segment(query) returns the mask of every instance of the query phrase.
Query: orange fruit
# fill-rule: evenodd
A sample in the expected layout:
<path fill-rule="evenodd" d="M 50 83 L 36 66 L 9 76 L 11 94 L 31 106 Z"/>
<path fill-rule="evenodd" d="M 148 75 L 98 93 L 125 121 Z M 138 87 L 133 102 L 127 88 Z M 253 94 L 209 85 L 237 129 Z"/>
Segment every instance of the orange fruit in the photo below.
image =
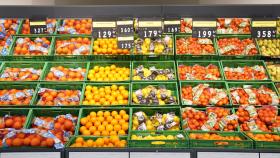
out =
<path fill-rule="evenodd" d="M 84 141 L 85 140 L 81 137 L 77 137 L 75 141 L 75 143 L 83 143 Z"/>

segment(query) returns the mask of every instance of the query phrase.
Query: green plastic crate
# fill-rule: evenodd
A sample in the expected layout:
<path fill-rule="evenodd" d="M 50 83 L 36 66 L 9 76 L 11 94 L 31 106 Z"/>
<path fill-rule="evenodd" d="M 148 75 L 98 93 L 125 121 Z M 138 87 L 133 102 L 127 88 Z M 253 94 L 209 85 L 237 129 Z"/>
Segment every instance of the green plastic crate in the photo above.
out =
<path fill-rule="evenodd" d="M 242 39 L 251 38 L 251 36 L 249 35 L 221 35 L 216 38 L 215 37 L 215 42 L 217 46 L 217 53 L 219 54 L 219 58 L 225 60 L 232 60 L 236 59 L 243 60 L 256 60 L 261 58 L 259 51 L 258 46 L 255 39 L 253 39 L 255 45 L 258 52 L 258 54 L 256 55 L 251 56 L 245 55 L 222 55 L 219 50 L 220 49 L 218 45 L 218 40 L 224 38 L 237 38 Z"/>
<path fill-rule="evenodd" d="M 87 72 L 89 68 L 89 63 L 87 62 L 71 62 L 67 61 L 69 62 L 48 62 L 46 63 L 46 67 L 44 72 L 42 76 L 42 81 L 53 82 L 79 82 L 86 81 Z M 58 66 L 62 66 L 66 68 L 78 68 L 80 67 L 86 69 L 86 71 L 85 75 L 84 80 L 78 81 L 50 81 L 46 80 L 46 78 L 52 67 L 56 67 Z"/>
<path fill-rule="evenodd" d="M 171 36 L 171 39 L 173 43 L 172 42 L 173 47 L 172 52 L 169 52 L 169 54 L 159 54 L 161 55 L 151 54 L 152 55 L 148 54 L 147 55 L 145 54 L 136 54 L 135 52 L 136 50 L 135 46 L 132 54 L 134 60 L 137 61 L 159 61 L 174 60 L 175 55 L 174 50 L 175 46 L 174 41 L 174 36 L 170 34 L 165 34 L 160 38 L 166 38 L 164 37 L 168 35 Z M 137 39 L 137 37 L 134 38 Z"/>
<path fill-rule="evenodd" d="M 91 55 L 93 54 L 91 54 L 93 38 L 90 36 L 82 35 L 78 36 L 68 35 L 61 35 L 63 36 L 58 36 L 54 38 L 54 46 L 53 50 L 54 60 L 57 61 L 63 61 L 67 60 L 72 61 L 70 60 L 75 61 L 79 60 L 82 61 L 89 60 Z M 91 40 L 91 44 L 89 46 L 89 54 L 87 55 L 57 55 L 56 50 L 56 41 L 59 40 L 67 40 L 72 38 L 89 38 Z"/>
<path fill-rule="evenodd" d="M 254 145 L 256 149 L 279 149 L 279 144 L 280 142 L 278 141 L 265 141 L 257 140 L 249 136 L 247 132 L 246 134 L 244 131 L 244 135 L 245 134 L 254 141 Z M 248 133 L 253 133 L 254 135 L 257 134 L 272 134 L 280 136 L 280 133 L 276 133 L 260 132 L 250 132 Z"/>
<path fill-rule="evenodd" d="M 77 129 L 75 133 L 76 136 L 82 134 L 79 131 L 79 130 L 81 126 L 80 121 L 83 117 L 88 117 L 86 116 L 90 114 L 90 112 L 106 111 L 110 111 L 109 112 L 115 111 L 119 112 L 121 110 L 125 110 L 126 112 L 129 116 L 129 127 L 133 126 L 132 125 L 132 110 L 131 108 L 123 107 L 104 107 L 102 108 L 82 108 L 81 111 L 80 116 L 79 114 Z M 130 131 L 130 127 L 127 132 L 127 135 L 125 135 L 126 137 L 129 133 Z"/>
<path fill-rule="evenodd" d="M 54 118 L 59 115 L 63 115 L 70 114 L 74 117 L 74 116 L 78 118 L 82 110 L 78 109 L 72 108 L 63 108 L 65 109 L 57 108 L 51 108 L 53 109 L 47 108 L 35 108 L 30 111 L 30 116 L 29 114 L 28 122 L 26 124 L 26 128 L 32 128 L 32 124 L 34 119 L 37 117 L 52 117 Z M 77 127 L 78 121 L 78 119 L 77 118 L 77 122 L 75 128 L 75 134 L 78 130 L 78 125 Z M 74 133 L 73 134 L 74 136 Z"/>
<path fill-rule="evenodd" d="M 224 71 L 224 67 L 234 68 L 248 66 L 254 66 L 256 65 L 263 66 L 264 70 L 265 68 L 265 73 L 267 77 L 267 79 L 263 80 L 248 80 L 251 81 L 256 81 L 260 82 L 265 81 L 271 81 L 271 78 L 268 72 L 267 67 L 263 60 L 222 60 L 221 63 L 223 69 L 222 69 L 224 77 L 225 77 L 225 80 L 230 81 L 247 81 L 245 80 L 233 80 L 227 79 L 226 75 Z"/>
<path fill-rule="evenodd" d="M 243 85 L 252 85 L 253 88 L 258 88 L 262 85 L 267 86 L 265 87 L 269 88 L 276 93 L 276 96 L 277 94 L 280 99 L 279 93 L 278 93 L 276 88 L 274 84 L 272 83 L 274 82 L 228 82 L 226 83 L 227 85 L 230 93 L 230 89 L 236 87 L 241 87 L 242 89 Z M 233 101 L 232 101 L 232 105 L 235 106 L 240 105 L 238 104 L 234 104 Z M 230 97 L 231 99 L 232 100 L 232 96 Z"/>
<path fill-rule="evenodd" d="M 129 145 L 129 147 L 134 148 L 178 148 L 188 148 L 189 146 L 188 138 L 184 132 L 170 131 L 162 131 L 154 132 L 140 131 L 142 132 L 136 131 L 132 131 L 130 134 L 129 141 L 128 139 Z M 179 134 L 183 136 L 183 139 L 179 139 L 171 140 L 167 139 L 163 140 L 159 139 L 139 140 L 132 140 L 132 136 L 134 135 L 139 136 L 158 136 L 162 135 L 166 136 L 171 135 L 175 137 Z"/>
<path fill-rule="evenodd" d="M 76 147 L 71 147 L 72 143 L 73 145 L 75 141 L 78 137 L 81 137 L 85 140 L 94 140 L 94 141 L 98 139 L 99 138 L 106 138 L 106 136 L 102 137 L 104 136 L 74 136 L 76 137 L 72 137 L 66 144 L 65 147 L 68 148 L 78 148 Z M 120 136 L 120 138 L 119 136 L 120 140 L 127 140 L 125 141 L 128 142 L 128 140 L 129 139 L 125 136 Z M 127 143 L 127 146 L 124 148 L 118 148 L 114 147 L 112 148 L 106 147 L 109 149 L 124 149 L 128 147 L 128 144 L 129 143 Z M 85 148 L 86 147 L 80 147 L 82 148 L 89 149 L 93 149 L 93 147 L 89 147 Z M 103 148 L 101 147 L 94 147 L 97 148 Z M 111 138 L 109 137 L 107 136 L 107 138 Z M 105 149 L 104 146 L 103 149 Z"/>
<path fill-rule="evenodd" d="M 130 61 L 99 61 L 95 62 L 91 62 L 89 66 L 89 70 L 87 71 L 89 71 L 95 67 L 96 66 L 103 66 L 103 67 L 107 66 L 111 66 L 113 64 L 118 67 L 124 67 L 129 68 L 129 71 L 131 71 L 131 63 Z M 129 80 L 113 81 L 93 81 L 89 80 L 89 77 L 88 79 L 89 72 L 87 75 L 87 82 L 104 82 L 102 83 L 107 82 L 130 82 L 131 78 L 131 72 L 130 73 Z"/>
<path fill-rule="evenodd" d="M 240 132 L 209 132 L 197 131 L 193 131 L 191 132 L 187 132 L 187 134 L 190 139 L 190 148 L 216 148 L 237 149 L 252 149 L 253 147 L 253 141 L 248 137 L 244 134 Z M 192 139 L 189 135 L 193 133 L 199 134 L 208 133 L 214 133 L 223 136 L 237 136 L 241 137 L 242 140 L 210 140 Z"/>
<path fill-rule="evenodd" d="M 224 107 L 231 107 L 232 105 L 230 94 L 227 86 L 225 81 L 180 81 L 180 90 L 181 104 L 184 106 L 189 106 L 194 107 L 199 105 L 187 105 L 183 103 L 182 93 L 182 89 L 184 86 L 191 85 L 193 87 L 194 87 L 200 84 L 208 84 L 211 86 L 209 87 L 216 88 L 220 88 L 225 89 L 229 100 L 229 104 L 221 106 Z"/>
<path fill-rule="evenodd" d="M 215 54 L 200 55 L 186 54 L 177 54 L 176 48 L 175 49 L 176 59 L 179 60 L 185 61 L 186 60 L 201 60 L 208 59 L 206 60 L 212 59 L 210 60 L 217 59 L 218 59 L 217 47 L 216 46 L 215 40 L 212 40 L 214 49 L 215 53 L 214 51 Z M 175 47 L 176 47 L 176 43 L 177 39 L 182 38 L 190 38 L 193 36 L 191 35 L 175 35 L 175 41 L 174 39 Z"/>
<path fill-rule="evenodd" d="M 35 60 L 43 61 L 52 60 L 53 58 L 52 52 L 54 48 L 54 37 L 49 35 L 26 35 L 24 36 L 14 36 L 14 38 L 9 55 L 9 58 L 12 60 L 20 61 Z M 44 37 L 51 41 L 50 46 L 48 50 L 48 54 L 46 55 L 29 56 L 27 55 L 14 55 L 14 51 L 16 46 L 16 42 L 18 38 L 24 38 L 27 37 L 33 40 L 37 38 L 37 37 L 42 38 Z"/>
<path fill-rule="evenodd" d="M 7 82 L 1 82 L 0 86 L 0 90 L 8 89 L 7 90 L 13 89 L 17 89 L 21 90 L 26 89 L 33 89 L 34 91 L 34 92 L 29 104 L 25 105 L 0 105 L 1 106 L 9 107 L 13 106 L 11 107 L 18 106 L 28 106 L 33 104 L 35 95 L 36 94 L 38 90 L 37 87 L 37 83 L 35 82 L 22 83 L 14 82 L 15 83 Z"/>
<path fill-rule="evenodd" d="M 35 62 L 31 61 L 29 62 L 3 62 L 1 67 L 0 68 L 0 74 L 2 75 L 7 67 L 14 68 L 33 68 L 39 70 L 37 69 L 41 69 L 42 71 L 38 80 L 35 81 L 40 81 L 42 80 L 42 76 L 44 72 L 46 66 L 45 62 Z M 14 82 L 16 81 L 4 81 L 7 82 Z M 16 82 L 21 82 L 23 80 L 19 80 Z M 23 81 L 26 82 L 32 82 L 30 81 Z"/>
<path fill-rule="evenodd" d="M 128 106 L 131 99 L 131 94 L 130 83 L 86 83 L 83 88 L 82 93 L 80 104 L 80 105 L 85 106 L 95 106 L 100 107 L 104 106 L 102 107 L 118 106 Z M 124 105 L 111 105 L 107 106 L 99 105 L 84 105 L 83 102 L 85 98 L 86 85 L 87 87 L 88 85 L 93 86 L 95 86 L 99 88 L 99 87 L 112 86 L 112 85 L 123 86 L 129 91 L 128 102 L 128 104 Z"/>
<path fill-rule="evenodd" d="M 132 115 L 131 113 L 132 119 L 131 119 L 133 123 L 133 118 L 134 113 L 142 111 L 143 112 L 147 115 L 147 117 L 153 116 L 154 115 L 158 112 L 162 114 L 162 115 L 165 114 L 172 112 L 174 112 L 176 116 L 178 116 L 180 120 L 179 125 L 179 130 L 181 130 L 181 125 L 182 121 L 181 114 L 181 110 L 179 106 L 175 106 L 171 107 L 148 107 L 150 108 L 142 107 L 133 107 L 132 110 Z M 133 128 L 133 124 L 132 122 L 130 128 L 131 133 L 132 131 L 136 131 L 140 132 L 140 130 L 134 130 Z M 156 131 L 149 131 L 152 132 L 161 132 L 163 131 L 159 131 L 155 130 Z M 147 129 L 146 131 L 148 131 Z M 171 131 L 170 129 L 169 131 Z"/>
<path fill-rule="evenodd" d="M 81 101 L 82 93 L 83 84 L 81 83 L 67 83 L 63 82 L 65 83 L 56 82 L 53 82 L 49 83 L 40 83 L 38 86 L 38 92 L 40 91 L 40 88 L 45 88 L 59 90 L 80 90 L 81 94 L 80 99 Z M 45 106 L 50 107 L 50 106 L 52 107 L 56 105 L 38 105 L 38 103 L 40 99 L 40 97 L 38 93 L 37 92 L 34 99 L 33 107 L 34 106 L 41 106 L 39 107 Z M 66 107 L 73 107 L 72 105 L 61 105 L 59 106 Z M 74 107 L 80 106 L 79 105 L 78 103 L 78 105 L 74 105 Z M 80 104 L 80 101 L 79 102 Z"/>
<path fill-rule="evenodd" d="M 162 106 L 162 105 L 158 105 L 154 104 L 149 105 L 143 104 L 139 104 L 133 103 L 133 93 L 137 90 L 144 88 L 151 85 L 157 88 L 160 86 L 166 86 L 164 87 L 168 90 L 171 90 L 171 96 L 175 96 L 176 102 L 175 104 L 167 104 L 163 105 L 164 106 L 170 106 L 168 105 L 174 106 L 179 105 L 179 94 L 178 89 L 177 82 L 135 82 L 131 84 L 131 105 L 134 106 Z"/>
<path fill-rule="evenodd" d="M 134 61 L 132 62 L 131 77 L 133 82 L 157 82 L 162 81 L 166 82 L 171 81 L 177 81 L 177 77 L 175 63 L 174 61 Z M 133 79 L 134 75 L 134 70 L 139 66 L 142 65 L 145 67 L 143 68 L 148 68 L 154 66 L 155 66 L 156 69 L 169 69 L 173 70 L 174 74 L 174 79 L 172 80 L 135 80 Z"/>
<path fill-rule="evenodd" d="M 279 95 L 280 95 L 280 82 L 274 82 L 276 88 Z"/>
<path fill-rule="evenodd" d="M 26 120 L 23 126 L 23 128 L 27 128 L 28 119 L 30 114 L 31 114 L 31 110 L 26 108 L 15 108 L 17 109 L 11 108 L 0 108 L 0 116 L 3 117 L 6 115 L 14 116 L 18 115 L 17 116 L 21 115 L 26 116 Z"/>
<path fill-rule="evenodd" d="M 180 65 L 193 66 L 197 64 L 201 66 L 204 66 L 205 67 L 211 64 L 217 66 L 219 70 L 220 75 L 220 79 L 218 80 L 224 80 L 224 77 L 222 71 L 222 66 L 220 62 L 221 61 L 202 61 L 204 60 L 199 61 L 193 60 L 195 61 L 185 61 L 179 60 L 181 61 L 177 61 L 177 69 L 178 79 L 182 81 L 185 81 L 180 79 L 179 68 Z"/>

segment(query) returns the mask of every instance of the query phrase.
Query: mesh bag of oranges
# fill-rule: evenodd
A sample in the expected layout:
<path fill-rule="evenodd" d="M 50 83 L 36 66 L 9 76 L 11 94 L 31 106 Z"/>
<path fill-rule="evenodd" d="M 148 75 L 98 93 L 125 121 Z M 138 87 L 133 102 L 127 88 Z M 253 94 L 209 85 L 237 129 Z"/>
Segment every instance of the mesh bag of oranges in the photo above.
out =
<path fill-rule="evenodd" d="M 127 109 L 125 110 L 100 110 L 94 111 L 90 109 L 84 109 L 83 113 L 86 114 L 80 119 L 80 123 L 79 132 L 81 135 L 88 136 L 116 136 L 118 135 L 123 136 L 128 134 L 129 126 L 129 113 Z"/>
<path fill-rule="evenodd" d="M 50 81 L 83 81 L 86 75 L 86 69 L 81 67 L 69 67 L 63 66 L 59 65 L 61 66 L 52 66 L 49 70 L 48 74 L 46 75 L 45 80 Z"/>
<path fill-rule="evenodd" d="M 55 33 L 56 25 L 56 21 L 57 23 L 56 19 L 52 19 L 48 18 L 46 20 L 46 24 L 47 30 L 42 34 L 51 34 Z M 22 25 L 22 28 L 21 33 L 24 34 L 31 34 L 30 31 L 30 21 L 29 19 L 25 19 Z"/>
<path fill-rule="evenodd" d="M 128 105 L 129 97 L 129 84 L 112 84 L 114 85 L 109 84 L 103 85 L 105 84 L 93 84 L 91 85 L 86 85 L 85 90 L 83 102 L 83 105 L 109 106 L 116 105 Z"/>
<path fill-rule="evenodd" d="M 0 81 L 35 81 L 39 79 L 42 73 L 42 69 L 38 69 L 30 67 L 22 68 L 10 67 L 6 67 L 3 71 L 0 77 Z"/>
<path fill-rule="evenodd" d="M 76 137 L 74 141 L 70 146 L 71 147 L 85 147 L 92 148 L 90 147 L 97 148 L 123 148 L 127 146 L 127 141 L 124 139 L 117 136 L 111 136 L 109 137 L 99 137 L 95 138 L 81 137 Z"/>
<path fill-rule="evenodd" d="M 31 102 L 34 92 L 35 92 L 34 89 L 1 89 L 0 92 L 0 105 L 29 105 Z"/>
<path fill-rule="evenodd" d="M 90 49 L 91 39 L 87 37 L 74 37 L 72 38 L 56 39 L 55 48 L 55 55 L 89 55 L 90 53 Z"/>
<path fill-rule="evenodd" d="M 19 130 L 17 129 L 22 129 L 26 121 L 26 116 L 24 115 L 10 115 L 8 114 L 4 116 L 0 116 L 0 130 L 2 130 L 6 128 L 13 128 Z"/>
<path fill-rule="evenodd" d="M 91 34 L 92 28 L 92 19 L 88 18 L 89 19 L 63 19 L 62 22 L 61 26 L 58 29 L 58 33 L 61 34 Z"/>

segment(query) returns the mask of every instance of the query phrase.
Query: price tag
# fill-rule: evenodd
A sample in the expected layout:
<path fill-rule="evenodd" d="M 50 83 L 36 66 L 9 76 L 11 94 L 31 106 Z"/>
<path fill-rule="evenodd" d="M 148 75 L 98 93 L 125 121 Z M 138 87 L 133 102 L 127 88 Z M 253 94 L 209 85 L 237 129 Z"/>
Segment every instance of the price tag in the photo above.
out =
<path fill-rule="evenodd" d="M 209 157 L 214 158 L 259 158 L 259 153 L 250 153 L 234 152 L 197 152 L 197 158 L 211 158 Z"/>
<path fill-rule="evenodd" d="M 179 33 L 180 31 L 181 22 L 178 18 L 178 20 L 165 20 L 164 23 L 164 33 Z"/>
<path fill-rule="evenodd" d="M 181 158 L 190 158 L 190 153 L 184 152 L 185 153 L 175 152 L 130 152 L 130 158 L 144 158 L 142 157 L 149 158 L 168 158 L 172 157 Z"/>
<path fill-rule="evenodd" d="M 1 153 L 1 158 L 42 158 L 40 157 L 49 158 L 61 158 L 61 153 L 59 152 L 8 152 L 6 153 Z"/>
<path fill-rule="evenodd" d="M 30 19 L 29 23 L 30 27 L 30 33 L 33 34 L 45 34 L 47 31 L 47 27 L 46 20 L 36 20 Z"/>
<path fill-rule="evenodd" d="M 131 49 L 133 46 L 134 41 L 134 37 L 133 36 L 130 36 L 126 37 L 117 37 L 118 43 L 118 48 L 125 49 Z"/>
<path fill-rule="evenodd" d="M 132 35 L 134 34 L 133 25 L 133 20 L 127 20 L 125 21 L 117 21 L 117 34 L 118 36 L 125 35 Z"/>
<path fill-rule="evenodd" d="M 276 20 L 270 20 L 266 19 L 268 20 L 254 20 L 252 23 L 252 37 L 257 38 L 276 38 Z"/>
<path fill-rule="evenodd" d="M 205 21 L 193 21 L 193 25 L 192 36 L 196 38 L 214 38 L 216 35 L 216 21 L 211 20 L 207 20 Z"/>
<path fill-rule="evenodd" d="M 69 158 L 129 158 L 129 153 L 127 152 L 69 152 Z"/>
<path fill-rule="evenodd" d="M 150 20 L 152 21 L 139 21 L 138 24 L 138 33 L 141 39 L 142 38 L 152 38 L 161 37 L 162 33 L 162 21 L 154 21 Z"/>
<path fill-rule="evenodd" d="M 93 27 L 93 37 L 96 38 L 112 38 L 116 37 L 116 22 L 114 21 L 96 21 L 92 23 Z"/>

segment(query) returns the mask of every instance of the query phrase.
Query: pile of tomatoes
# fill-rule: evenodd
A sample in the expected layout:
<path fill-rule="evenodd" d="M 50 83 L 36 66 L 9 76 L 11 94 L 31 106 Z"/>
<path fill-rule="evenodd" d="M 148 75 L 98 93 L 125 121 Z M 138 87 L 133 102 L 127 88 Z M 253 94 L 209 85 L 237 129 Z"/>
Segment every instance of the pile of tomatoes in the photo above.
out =
<path fill-rule="evenodd" d="M 251 27 L 250 23 L 251 23 L 249 18 L 218 18 L 217 21 L 217 33 L 222 34 L 250 34 L 251 32 L 250 26 Z"/>
<path fill-rule="evenodd" d="M 176 40 L 176 53 L 178 54 L 182 54 L 199 55 L 211 55 L 215 54 L 215 49 L 213 43 L 214 42 L 210 39 L 204 38 L 199 38 L 187 37 L 185 38 L 180 38 Z"/>
<path fill-rule="evenodd" d="M 91 39 L 86 37 L 76 37 L 78 38 L 73 38 L 62 40 L 56 40 L 56 55 L 89 55 L 90 53 L 90 49 Z"/>
<path fill-rule="evenodd" d="M 192 33 L 192 18 L 182 18 L 181 20 L 180 31 L 183 33 Z"/>
<path fill-rule="evenodd" d="M 206 66 L 202 66 L 198 64 L 192 65 L 194 66 L 185 65 L 181 64 L 183 65 L 179 65 L 178 68 L 179 76 L 180 80 L 219 80 L 221 79 L 221 75 L 218 66 L 211 64 L 210 64 Z"/>
<path fill-rule="evenodd" d="M 226 79 L 231 80 L 264 80 L 268 79 L 268 75 L 267 77 L 265 69 L 264 67 L 259 65 L 254 65 L 256 66 L 248 66 L 233 68 L 228 67 L 224 67 L 224 70 Z"/>
<path fill-rule="evenodd" d="M 16 55 L 19 55 L 34 56 L 44 55 L 48 55 L 50 47 L 51 42 L 50 39 L 44 37 L 40 38 L 38 37 L 34 39 L 27 37 L 23 38 L 18 38 L 16 41 L 16 45 L 13 52 L 15 56 Z"/>

